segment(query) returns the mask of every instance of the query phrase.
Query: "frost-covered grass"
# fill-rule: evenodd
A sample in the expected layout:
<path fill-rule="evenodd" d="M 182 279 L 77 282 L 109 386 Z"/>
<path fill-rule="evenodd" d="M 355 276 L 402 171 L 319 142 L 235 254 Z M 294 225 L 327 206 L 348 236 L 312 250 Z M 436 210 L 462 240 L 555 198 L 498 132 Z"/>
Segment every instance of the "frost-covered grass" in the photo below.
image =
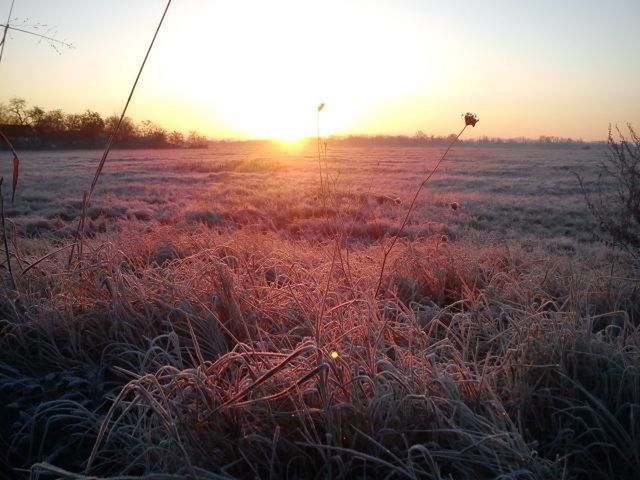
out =
<path fill-rule="evenodd" d="M 80 262 L 68 268 L 68 250 L 50 256 L 22 275 L 20 269 L 71 241 L 83 189 L 87 187 L 97 159 L 96 152 L 36 153 L 23 155 L 20 194 L 8 210 L 16 231 L 14 248 L 18 292 L 10 291 L 4 269 L 0 297 L 0 443 L 4 463 L 45 478 L 129 477 L 164 478 L 604 478 L 635 478 L 640 466 L 640 287 L 627 257 L 592 241 L 593 228 L 571 169 L 592 172 L 600 152 L 564 149 L 456 148 L 426 190 L 390 258 L 380 296 L 374 297 L 385 242 L 396 233 L 409 196 L 442 148 L 330 149 L 331 196 L 320 199 L 313 150 L 287 151 L 277 146 L 220 144 L 210 151 L 114 152 L 89 211 L 89 235 Z"/>
<path fill-rule="evenodd" d="M 153 226 L 157 223 L 182 227 L 200 222 L 232 228 L 251 226 L 287 235 L 293 231 L 310 238 L 322 237 L 321 229 L 327 214 L 318 201 L 317 161 L 313 146 L 297 150 L 265 144 L 215 144 L 208 150 L 144 151 L 115 151 L 105 169 L 89 214 L 94 229 L 99 231 L 119 220 L 139 219 Z M 463 237 L 469 229 L 501 239 L 526 237 L 587 242 L 593 239 L 593 228 L 573 170 L 588 175 L 593 172 L 602 153 L 596 147 L 590 150 L 534 147 L 504 148 L 456 147 L 420 197 L 411 225 L 422 232 L 446 230 L 454 237 Z M 377 148 L 329 148 L 329 167 L 335 181 L 341 207 L 363 213 L 358 222 L 376 222 L 390 229 L 397 225 L 411 194 L 428 169 L 442 152 L 442 148 Z M 68 222 L 80 214 L 83 190 L 88 189 L 100 152 L 71 151 L 23 153 L 20 193 L 13 205 L 7 204 L 7 213 L 27 235 L 42 234 L 56 240 L 69 235 Z M 2 162 L 0 173 L 10 179 L 9 162 Z M 451 202 L 458 202 L 461 208 L 455 212 L 449 208 Z"/>

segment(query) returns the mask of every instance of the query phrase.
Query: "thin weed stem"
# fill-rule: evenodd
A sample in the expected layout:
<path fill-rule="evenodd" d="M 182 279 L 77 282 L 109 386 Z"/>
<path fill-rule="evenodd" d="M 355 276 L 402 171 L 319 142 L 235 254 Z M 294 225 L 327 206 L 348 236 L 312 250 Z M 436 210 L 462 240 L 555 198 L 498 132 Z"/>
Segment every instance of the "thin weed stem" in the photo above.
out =
<path fill-rule="evenodd" d="M 14 156 L 13 161 L 12 195 L 11 200 L 13 203 L 18 180 L 20 160 L 16 151 L 9 139 L 0 128 L 0 137 L 7 145 Z M 6 43 L 6 37 L 9 29 L 11 29 L 10 24 L 11 17 L 15 2 L 15 0 L 12 0 L 7 19 L 6 24 L 2 25 L 4 28 L 2 36 L 2 40 L 0 40 L 0 63 L 2 62 L 3 54 Z"/>
<path fill-rule="evenodd" d="M 2 185 L 4 178 L 0 176 L 0 216 L 2 228 L 3 236 L 3 241 L 7 264 L 7 266 L 11 282 L 12 288 L 16 291 L 16 284 L 12 269 L 9 249 L 6 231 L 5 215 L 4 208 L 4 201 L 2 189 Z"/>
<path fill-rule="evenodd" d="M 14 201 L 19 176 L 19 172 L 20 160 L 16 151 L 9 139 L 0 128 L 0 138 L 6 143 L 14 157 L 13 160 L 12 186 L 12 192 L 11 201 Z"/>
<path fill-rule="evenodd" d="M 0 42 L 0 63 L 1 63 L 5 46 L 6 44 L 6 39 L 8 31 L 11 27 L 9 25 L 13 9 L 14 8 L 15 0 L 12 0 L 9 11 L 6 23 L 4 26 L 4 30 L 3 32 L 2 39 Z"/>
<path fill-rule="evenodd" d="M 69 48 L 74 48 L 73 44 L 48 36 L 26 30 L 19 28 L 13 27 L 8 24 L 0 25 L 0 27 L 4 27 L 5 31 L 8 30 L 14 31 L 25 34 L 34 36 L 47 41 L 53 43 Z"/>
<path fill-rule="evenodd" d="M 320 187 L 320 193 L 323 201 L 323 205 L 325 205 L 325 193 L 323 177 L 322 162 L 321 146 L 320 125 L 320 113 L 324 107 L 324 102 L 318 106 L 317 111 L 317 143 L 318 163 L 319 167 Z"/>
<path fill-rule="evenodd" d="M 417 199 L 424 185 L 429 181 L 445 158 L 450 150 L 464 132 L 469 125 L 467 123 L 450 143 L 444 153 L 430 172 L 425 179 L 421 182 L 416 191 L 411 202 L 403 221 L 400 227 L 394 236 L 389 246 L 384 252 L 382 264 L 380 270 L 377 286 L 375 292 L 374 298 L 378 296 L 381 286 L 386 265 L 389 255 L 407 224 L 414 207 Z"/>
<path fill-rule="evenodd" d="M 82 216 L 79 222 L 77 233 L 74 243 L 79 246 L 80 242 L 80 238 L 84 233 L 85 218 L 86 214 L 86 209 L 99 179 L 105 163 L 110 152 L 114 140 L 118 134 L 130 103 L 140 78 L 143 70 L 154 44 L 172 1 L 168 0 L 164 10 L 137 74 L 115 129 L 112 131 L 96 171 L 84 204 L 84 208 Z M 71 263 L 76 246 L 73 246 L 70 253 L 69 263 Z"/>

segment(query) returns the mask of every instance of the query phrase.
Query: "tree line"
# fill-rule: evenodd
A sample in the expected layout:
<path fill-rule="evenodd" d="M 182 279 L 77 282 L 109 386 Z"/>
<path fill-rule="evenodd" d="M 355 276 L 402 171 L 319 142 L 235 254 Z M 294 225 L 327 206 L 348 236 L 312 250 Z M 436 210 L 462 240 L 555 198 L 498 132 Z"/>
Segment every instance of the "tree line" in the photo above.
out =
<path fill-rule="evenodd" d="M 355 146 L 402 146 L 407 147 L 430 146 L 445 146 L 449 144 L 456 138 L 455 134 L 438 136 L 430 135 L 418 130 L 413 136 L 405 135 L 359 135 L 333 136 L 329 137 L 332 145 Z M 544 146 L 567 147 L 589 148 L 591 144 L 596 142 L 586 142 L 581 139 L 576 139 L 552 136 L 540 136 L 536 138 L 519 137 L 507 138 L 481 136 L 476 138 L 459 140 L 459 142 L 466 145 L 522 146 L 532 145 L 537 146 Z"/>
<path fill-rule="evenodd" d="M 26 101 L 20 98 L 12 98 L 5 104 L 0 102 L 0 129 L 11 141 L 16 148 L 27 149 L 88 148 L 102 148 L 118 124 L 119 116 L 114 115 L 104 118 L 97 112 L 88 109 L 82 114 L 68 114 L 59 109 L 46 111 L 38 106 L 29 107 Z M 203 148 L 208 146 L 208 139 L 194 131 L 184 134 L 178 131 L 169 132 L 151 121 L 147 120 L 137 123 L 125 116 L 114 140 L 114 146 L 124 148 Z M 0 149 L 6 146 L 0 144 Z"/>

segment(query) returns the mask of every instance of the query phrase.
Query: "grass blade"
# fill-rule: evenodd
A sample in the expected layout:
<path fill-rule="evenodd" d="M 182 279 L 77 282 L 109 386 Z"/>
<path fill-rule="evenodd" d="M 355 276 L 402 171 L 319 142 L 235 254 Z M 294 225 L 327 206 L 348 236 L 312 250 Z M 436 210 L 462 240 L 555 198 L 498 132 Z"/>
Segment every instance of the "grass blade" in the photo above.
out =
<path fill-rule="evenodd" d="M 15 149 L 10 141 L 3 131 L 0 128 L 0 136 L 7 145 L 12 153 L 14 158 L 13 159 L 12 189 L 12 194 L 11 199 L 13 203 L 15 194 L 17 187 L 18 180 L 19 174 L 20 161 L 17 153 Z"/>

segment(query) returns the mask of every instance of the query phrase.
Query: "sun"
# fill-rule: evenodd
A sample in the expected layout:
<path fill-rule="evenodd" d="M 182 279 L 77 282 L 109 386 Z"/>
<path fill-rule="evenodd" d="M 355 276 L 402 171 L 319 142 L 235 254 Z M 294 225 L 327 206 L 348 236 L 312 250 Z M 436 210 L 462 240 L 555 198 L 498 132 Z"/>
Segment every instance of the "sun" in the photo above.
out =
<path fill-rule="evenodd" d="M 275 134 L 269 137 L 271 138 L 287 144 L 294 144 L 299 142 L 309 135 L 306 135 L 294 129 L 291 130 L 283 130 L 279 133 Z"/>
<path fill-rule="evenodd" d="M 270 122 L 265 122 L 260 126 L 256 126 L 255 130 L 252 135 L 275 140 L 285 143 L 290 144 L 296 143 L 313 134 L 313 125 L 308 125 L 303 121 L 304 117 L 300 118 L 283 116 L 274 118 Z"/>
<path fill-rule="evenodd" d="M 284 95 L 277 95 L 278 101 L 268 97 L 260 98 L 254 98 L 249 102 L 237 101 L 225 107 L 225 117 L 241 137 L 269 139 L 287 143 L 294 143 L 316 134 L 317 126 L 313 103 L 309 101 L 305 102 L 296 98 L 287 99 Z"/>

